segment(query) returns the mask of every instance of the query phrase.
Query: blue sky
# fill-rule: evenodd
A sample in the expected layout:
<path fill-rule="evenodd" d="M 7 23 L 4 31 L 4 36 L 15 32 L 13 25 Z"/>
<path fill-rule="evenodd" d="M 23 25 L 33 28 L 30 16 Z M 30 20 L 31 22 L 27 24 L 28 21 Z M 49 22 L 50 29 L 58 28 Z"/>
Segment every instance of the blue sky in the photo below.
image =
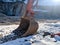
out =
<path fill-rule="evenodd" d="M 46 5 L 50 6 L 51 5 L 60 5 L 60 0 L 59 2 L 55 0 L 56 1 L 52 0 L 44 0 L 40 1 L 40 0 L 39 1 L 38 5 Z"/>
<path fill-rule="evenodd" d="M 38 5 L 44 5 L 42 6 L 49 5 L 47 6 L 56 5 L 60 5 L 60 2 L 54 2 L 54 0 L 38 0 Z M 26 1 L 27 1 L 28 0 L 26 0 Z M 55 0 L 55 1 L 56 1 L 57 0 Z"/>

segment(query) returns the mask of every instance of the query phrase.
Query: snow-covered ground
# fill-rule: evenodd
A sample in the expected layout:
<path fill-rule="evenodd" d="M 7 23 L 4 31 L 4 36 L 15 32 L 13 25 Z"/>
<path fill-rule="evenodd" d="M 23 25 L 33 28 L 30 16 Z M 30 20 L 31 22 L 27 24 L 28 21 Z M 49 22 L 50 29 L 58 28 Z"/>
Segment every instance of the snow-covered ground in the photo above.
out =
<path fill-rule="evenodd" d="M 46 36 L 45 35 L 44 39 L 42 35 L 45 34 L 42 32 L 46 31 L 44 32 L 56 33 L 60 32 L 60 22 L 54 23 L 42 23 L 38 22 L 39 24 L 39 28 L 37 32 L 37 34 L 31 36 L 20 38 L 17 39 L 12 41 L 6 42 L 2 44 L 0 44 L 1 45 L 60 45 L 60 37 L 56 35 L 54 38 L 50 38 L 52 37 L 50 35 Z M 19 25 L 1 25 L 0 28 L 0 38 L 10 34 L 13 30 L 17 28 Z M 57 41 L 57 42 L 56 43 L 56 41 Z"/>

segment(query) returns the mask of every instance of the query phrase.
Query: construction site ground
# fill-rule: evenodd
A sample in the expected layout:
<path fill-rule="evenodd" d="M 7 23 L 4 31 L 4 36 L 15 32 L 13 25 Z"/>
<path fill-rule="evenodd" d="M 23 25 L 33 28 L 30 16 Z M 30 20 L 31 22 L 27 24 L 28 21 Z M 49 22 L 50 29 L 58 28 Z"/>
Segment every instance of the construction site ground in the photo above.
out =
<path fill-rule="evenodd" d="M 39 27 L 39 30 L 38 30 L 39 34 L 38 33 L 37 34 L 30 37 L 24 37 L 24 38 L 22 38 L 24 40 L 26 38 L 29 41 L 31 38 L 33 41 L 37 41 L 38 40 L 38 41 L 41 41 L 41 43 L 38 42 L 36 43 L 36 42 L 33 44 L 32 45 L 36 45 L 37 43 L 42 45 L 47 45 L 48 43 L 46 43 L 47 41 L 46 42 L 42 42 L 45 41 L 45 38 L 42 38 L 42 36 L 40 35 L 41 32 L 43 33 L 42 31 L 48 31 L 48 32 L 51 32 L 52 31 L 52 32 L 59 32 L 59 30 L 60 28 L 59 28 L 59 25 L 60 25 L 60 20 L 58 19 L 58 20 L 53 20 L 52 18 L 50 21 L 49 19 L 37 19 L 37 18 L 35 18 L 38 23 L 40 27 Z M 15 30 L 19 25 L 20 24 L 20 19 L 21 17 L 20 16 L 6 16 L 6 15 L 4 15 L 2 16 L 2 15 L 0 15 L 0 39 L 3 37 L 4 37 L 11 34 L 12 31 Z M 0 40 L 0 44 L 3 43 L 2 45 L 4 44 L 4 45 L 6 45 L 6 44 L 8 45 L 9 43 L 12 43 L 8 41 L 7 43 L 6 42 L 4 43 Z M 36 40 L 32 39 L 34 36 L 38 36 L 38 37 L 35 37 L 35 38 L 38 38 L 39 37 L 39 38 L 42 38 L 41 40 L 37 39 Z M 55 43 L 52 42 L 52 41 L 49 42 L 49 45 L 52 45 L 50 43 L 52 43 L 55 44 Z M 23 44 L 23 41 L 21 39 L 22 43 L 20 43 L 20 44 Z M 31 43 L 31 41 L 30 42 L 27 42 L 27 44 Z M 16 42 L 11 40 L 9 41 Z M 15 43 L 11 45 L 15 45 Z M 50 31 L 50 28 L 51 28 L 51 31 Z M 19 44 L 19 43 L 16 44 L 16 45 Z M 52 27 L 53 25 L 54 27 Z M 39 37 L 39 36 L 41 36 L 41 37 Z M 49 37 L 48 35 L 47 37 Z M 50 40 L 52 40 L 51 38 Z M 18 42 L 18 40 L 16 40 Z M 54 42 L 55 40 L 53 40 Z M 57 42 L 56 44 L 58 44 Z M 49 38 L 46 38 L 49 39 Z M 56 26 L 58 26 L 56 27 Z M 29 40 L 28 39 L 29 38 Z M 59 28 L 59 29 L 58 28 Z M 52 30 L 53 30 L 53 31 Z M 8 40 L 9 40 L 9 39 Z M 5 41 L 5 40 L 4 40 Z M 49 40 L 48 40 L 49 41 Z"/>

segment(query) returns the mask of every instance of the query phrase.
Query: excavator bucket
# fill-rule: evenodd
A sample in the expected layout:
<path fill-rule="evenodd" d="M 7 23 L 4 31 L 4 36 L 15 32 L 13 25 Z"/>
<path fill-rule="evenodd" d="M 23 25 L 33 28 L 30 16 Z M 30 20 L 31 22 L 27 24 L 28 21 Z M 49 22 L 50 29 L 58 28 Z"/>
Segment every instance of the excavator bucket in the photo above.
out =
<path fill-rule="evenodd" d="M 36 32 L 38 28 L 38 23 L 34 20 L 33 16 L 34 14 L 32 10 L 31 9 L 33 5 L 34 0 L 28 0 L 28 3 L 25 11 L 24 14 L 21 19 L 19 27 L 15 30 L 12 32 L 16 34 L 16 35 L 23 36 L 21 37 L 31 35 L 35 33 L 36 33 Z"/>
<path fill-rule="evenodd" d="M 23 36 L 21 37 L 31 35 L 36 33 L 36 32 L 38 28 L 38 24 L 34 19 L 22 18 L 21 17 L 21 21 L 19 27 L 15 30 L 12 32 L 19 36 Z"/>
<path fill-rule="evenodd" d="M 38 23 L 34 20 L 29 20 L 29 25 L 26 31 L 22 36 L 26 36 L 31 35 L 36 33 L 38 28 Z M 26 22 L 26 24 L 27 24 L 27 23 Z"/>

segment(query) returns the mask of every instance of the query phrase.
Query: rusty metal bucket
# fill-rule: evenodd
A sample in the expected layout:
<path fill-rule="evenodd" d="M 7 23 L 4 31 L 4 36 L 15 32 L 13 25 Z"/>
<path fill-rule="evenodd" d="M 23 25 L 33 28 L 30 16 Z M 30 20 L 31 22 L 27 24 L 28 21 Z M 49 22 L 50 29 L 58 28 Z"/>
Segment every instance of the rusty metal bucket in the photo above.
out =
<path fill-rule="evenodd" d="M 33 17 L 34 13 L 32 9 L 34 0 L 28 0 L 27 6 L 26 7 L 24 11 L 22 12 L 24 12 L 22 17 L 20 23 L 19 27 L 15 30 L 12 32 L 15 33 L 16 35 L 23 36 L 21 37 L 31 35 L 35 33 L 36 33 L 36 32 L 38 28 L 38 24 L 34 19 Z M 22 6 L 23 6 L 23 5 L 22 4 Z"/>
<path fill-rule="evenodd" d="M 34 19 L 30 19 L 29 21 L 29 25 L 26 31 L 22 36 L 26 36 L 31 35 L 36 33 L 38 28 L 38 24 Z M 28 21 L 28 18 L 27 19 Z M 27 24 L 27 23 L 26 22 L 26 24 Z"/>
<path fill-rule="evenodd" d="M 22 36 L 26 36 L 30 35 L 35 34 L 38 28 L 38 24 L 35 20 L 30 18 L 29 20 L 29 17 L 24 18 L 26 17 L 22 18 L 21 17 L 21 21 L 19 27 L 15 30 L 12 32 L 18 35 L 24 37 Z"/>

